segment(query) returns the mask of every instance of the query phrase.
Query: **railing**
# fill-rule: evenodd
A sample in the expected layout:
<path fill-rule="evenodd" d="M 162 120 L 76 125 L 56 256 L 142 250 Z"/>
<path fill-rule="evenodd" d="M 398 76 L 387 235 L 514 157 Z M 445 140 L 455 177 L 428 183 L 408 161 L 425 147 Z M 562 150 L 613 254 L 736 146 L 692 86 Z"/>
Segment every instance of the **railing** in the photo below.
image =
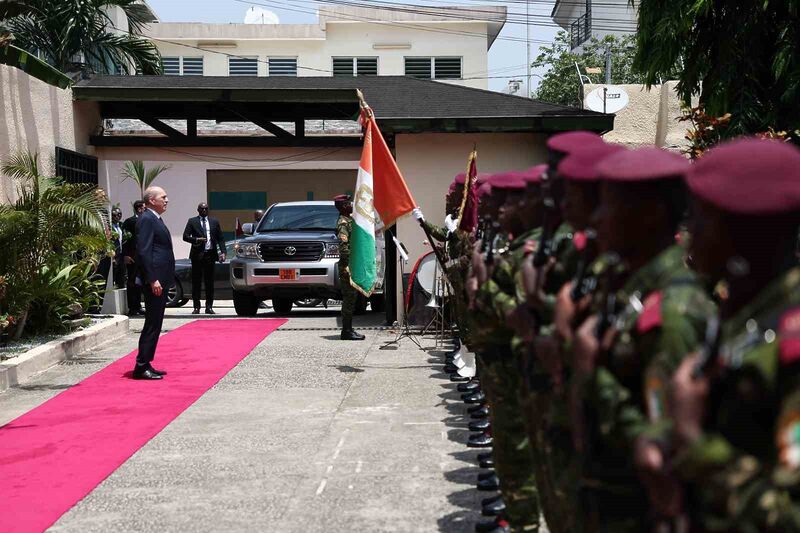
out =
<path fill-rule="evenodd" d="M 574 49 L 589 39 L 591 35 L 591 12 L 587 12 L 570 24 L 570 31 L 571 47 Z"/>

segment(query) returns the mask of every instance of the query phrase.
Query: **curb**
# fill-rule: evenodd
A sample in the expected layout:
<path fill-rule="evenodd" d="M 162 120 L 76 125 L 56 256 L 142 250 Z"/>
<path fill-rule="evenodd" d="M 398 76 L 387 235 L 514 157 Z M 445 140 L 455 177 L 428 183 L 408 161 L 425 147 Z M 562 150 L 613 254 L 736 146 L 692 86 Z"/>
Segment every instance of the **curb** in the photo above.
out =
<path fill-rule="evenodd" d="M 61 338 L 36 347 L 12 359 L 0 363 L 0 392 L 25 383 L 37 374 L 46 370 L 59 362 L 70 359 L 83 352 L 128 333 L 129 327 L 129 318 L 124 315 L 113 315 L 110 320 L 106 320 L 81 331 L 69 334 Z"/>

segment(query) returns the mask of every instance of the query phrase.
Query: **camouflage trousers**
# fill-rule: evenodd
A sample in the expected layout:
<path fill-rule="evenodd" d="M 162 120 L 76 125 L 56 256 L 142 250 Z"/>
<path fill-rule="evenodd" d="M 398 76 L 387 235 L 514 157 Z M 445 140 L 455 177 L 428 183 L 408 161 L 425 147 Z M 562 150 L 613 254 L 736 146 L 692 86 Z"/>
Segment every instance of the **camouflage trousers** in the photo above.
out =
<path fill-rule="evenodd" d="M 518 369 L 512 357 L 507 355 L 498 357 L 490 356 L 487 352 L 483 358 L 484 363 L 481 375 L 481 384 L 490 407 L 490 417 L 494 444 L 493 451 L 496 472 L 500 480 L 500 488 L 506 507 L 505 513 L 513 531 L 537 531 L 539 526 L 539 502 L 534 471 L 534 460 L 531 448 L 528 442 L 519 397 L 522 385 L 522 380 Z"/>
<path fill-rule="evenodd" d="M 454 318 L 459 330 L 459 336 L 465 345 L 470 345 L 469 330 L 469 317 L 463 275 L 456 269 L 449 269 L 447 274 L 449 282 L 453 292 L 450 297 L 450 305 Z"/>
<path fill-rule="evenodd" d="M 342 320 L 352 320 L 357 296 L 357 291 L 350 285 L 350 274 L 347 268 L 349 260 L 346 257 L 338 262 L 338 272 L 340 285 L 342 293 Z"/>

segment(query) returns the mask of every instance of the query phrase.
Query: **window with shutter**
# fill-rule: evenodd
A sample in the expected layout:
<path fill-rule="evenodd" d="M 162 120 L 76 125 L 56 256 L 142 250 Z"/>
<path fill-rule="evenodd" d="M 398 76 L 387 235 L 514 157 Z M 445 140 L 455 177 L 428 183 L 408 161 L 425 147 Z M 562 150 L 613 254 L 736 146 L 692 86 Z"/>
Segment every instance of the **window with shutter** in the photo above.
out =
<path fill-rule="evenodd" d="M 436 57 L 434 60 L 434 79 L 459 79 L 462 77 L 461 68 L 461 57 Z"/>
<path fill-rule="evenodd" d="M 251 58 L 229 57 L 229 76 L 258 76 L 258 62 L 257 58 Z"/>
<path fill-rule="evenodd" d="M 180 75 L 180 57 L 162 57 L 162 61 L 165 75 Z"/>
<path fill-rule="evenodd" d="M 333 77 L 350 77 L 354 76 L 354 58 L 350 57 L 333 57 Z"/>
<path fill-rule="evenodd" d="M 432 77 L 431 58 L 429 57 L 421 58 L 423 57 L 405 57 L 405 75 L 418 78 L 430 79 Z"/>
<path fill-rule="evenodd" d="M 203 76 L 203 57 L 182 57 L 182 74 L 186 76 Z"/>
<path fill-rule="evenodd" d="M 368 58 L 364 57 L 360 57 L 356 59 L 356 65 L 357 67 L 356 72 L 358 76 L 374 76 L 378 75 L 378 58 L 374 57 Z"/>
<path fill-rule="evenodd" d="M 297 58 L 269 58 L 269 76 L 286 76 L 297 77 Z"/>

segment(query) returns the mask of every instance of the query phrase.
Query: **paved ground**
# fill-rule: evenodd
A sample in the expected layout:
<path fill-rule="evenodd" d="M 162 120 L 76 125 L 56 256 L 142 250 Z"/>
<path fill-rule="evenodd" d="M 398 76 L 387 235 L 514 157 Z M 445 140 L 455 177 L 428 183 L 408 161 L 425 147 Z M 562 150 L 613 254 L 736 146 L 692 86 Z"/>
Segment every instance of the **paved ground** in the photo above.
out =
<path fill-rule="evenodd" d="M 338 342 L 337 311 L 303 311 L 270 336 L 224 378 L 56 523 L 52 531 L 471 531 L 478 517 L 479 499 L 487 494 L 474 491 L 476 452 L 465 447 L 467 417 L 454 386 L 440 370 L 440 353 L 433 351 L 433 338 L 422 339 L 427 353 L 405 339 L 397 350 L 381 349 L 394 333 L 368 329 L 365 343 Z M 6 423 L 136 348 L 137 334 L 133 332 L 125 338 L 47 371 L 25 387 L 0 394 L 0 424 Z M 172 329 L 193 318 L 185 309 L 169 310 L 164 329 Z M 357 317 L 357 325 L 380 326 L 382 316 Z M 217 319 L 235 315 L 229 302 L 219 302 Z M 132 320 L 132 331 L 140 330 L 142 321 Z M 272 313 L 263 309 L 260 316 L 269 317 Z"/>

